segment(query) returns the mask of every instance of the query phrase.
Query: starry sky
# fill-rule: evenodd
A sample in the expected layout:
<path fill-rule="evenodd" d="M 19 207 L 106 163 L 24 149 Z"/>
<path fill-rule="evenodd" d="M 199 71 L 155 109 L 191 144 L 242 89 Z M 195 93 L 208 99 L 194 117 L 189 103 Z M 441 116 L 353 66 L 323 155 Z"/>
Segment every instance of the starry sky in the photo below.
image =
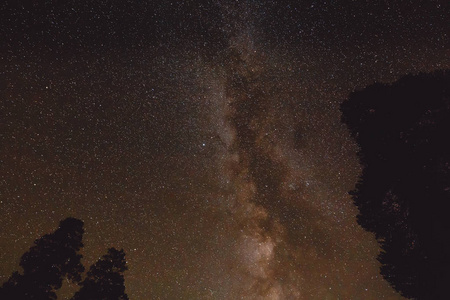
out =
<path fill-rule="evenodd" d="M 126 293 L 134 299 L 402 299 L 380 276 L 376 259 L 379 249 L 373 235 L 364 231 L 356 222 L 357 211 L 347 192 L 353 188 L 360 171 L 356 145 L 340 120 L 339 104 L 353 91 L 376 82 L 392 82 L 407 73 L 427 72 L 450 67 L 449 1 L 305 1 L 120 1 L 116 0 L 18 1 L 0 3 L 0 220 L 0 278 L 3 283 L 18 266 L 19 259 L 38 237 L 55 230 L 60 220 L 72 216 L 85 221 L 83 261 L 87 267 L 112 247 L 125 249 L 129 270 L 125 272 Z M 65 282 L 58 299 L 68 299 L 76 287 Z"/>

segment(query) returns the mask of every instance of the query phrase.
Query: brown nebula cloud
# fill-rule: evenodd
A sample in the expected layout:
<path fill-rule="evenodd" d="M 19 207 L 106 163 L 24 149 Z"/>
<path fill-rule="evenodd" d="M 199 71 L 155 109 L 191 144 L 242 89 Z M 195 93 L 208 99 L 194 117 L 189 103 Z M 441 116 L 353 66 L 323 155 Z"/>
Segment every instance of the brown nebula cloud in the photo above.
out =
<path fill-rule="evenodd" d="M 366 238 L 362 230 L 353 224 L 354 211 L 346 192 L 347 178 L 338 183 L 334 177 L 343 163 L 341 153 L 330 151 L 330 147 L 340 146 L 330 124 L 317 122 L 321 114 L 320 110 L 307 108 L 298 77 L 294 74 L 289 74 L 290 62 L 267 49 L 262 49 L 257 42 L 258 34 L 250 29 L 242 29 L 230 38 L 229 46 L 218 59 L 219 63 L 208 71 L 202 83 L 209 87 L 210 125 L 218 141 L 216 166 L 222 194 L 219 214 L 227 215 L 228 231 L 221 233 L 226 241 L 224 249 L 230 253 L 220 264 L 226 266 L 227 272 L 218 276 L 219 280 L 228 284 L 226 289 L 214 295 L 218 299 L 238 298 L 243 299 L 327 299 L 331 297 L 361 299 L 367 295 L 368 287 L 388 290 L 387 285 L 376 276 L 376 266 L 371 257 L 375 251 L 360 246 L 351 239 L 358 237 Z M 361 269 L 371 270 L 359 280 L 354 274 L 360 274 Z M 329 143 L 323 141 L 328 133 Z"/>
<path fill-rule="evenodd" d="M 300 299 L 302 289 L 309 276 L 300 263 L 308 256 L 315 255 L 313 247 L 302 245 L 303 237 L 311 234 L 314 219 L 320 212 L 306 202 L 305 196 L 295 183 L 288 184 L 290 169 L 280 141 L 285 133 L 278 131 L 280 127 L 280 119 L 277 100 L 279 90 L 272 83 L 274 79 L 270 64 L 265 61 L 265 56 L 253 43 L 252 38 L 248 33 L 232 39 L 228 51 L 225 55 L 226 63 L 222 79 L 221 100 L 225 103 L 221 130 L 225 136 L 221 140 L 227 140 L 223 170 L 230 193 L 229 202 L 230 212 L 237 224 L 238 233 L 236 247 L 238 270 L 235 275 L 239 280 L 235 291 L 228 291 L 245 299 Z M 315 238 L 322 239 L 316 233 Z"/>

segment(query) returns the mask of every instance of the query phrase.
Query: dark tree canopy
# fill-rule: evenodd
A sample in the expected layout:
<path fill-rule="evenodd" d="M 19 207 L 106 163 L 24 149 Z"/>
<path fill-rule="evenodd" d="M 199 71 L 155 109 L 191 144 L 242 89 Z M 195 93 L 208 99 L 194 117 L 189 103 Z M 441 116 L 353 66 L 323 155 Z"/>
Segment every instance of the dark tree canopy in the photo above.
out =
<path fill-rule="evenodd" d="M 355 92 L 341 105 L 342 120 L 347 126 L 360 147 L 359 157 L 364 170 L 354 191 L 350 192 L 359 210 L 358 223 L 367 230 L 373 232 L 380 243 L 382 251 L 378 259 L 381 263 L 381 274 L 393 287 L 406 297 L 418 299 L 448 299 L 447 286 L 450 282 L 450 213 L 447 209 L 450 198 L 450 71 L 440 71 L 430 74 L 410 75 L 402 78 L 392 85 L 374 84 L 361 91 Z"/>
<path fill-rule="evenodd" d="M 74 218 L 68 218 L 60 222 L 59 228 L 53 233 L 45 235 L 34 242 L 35 245 L 21 257 L 20 265 L 23 269 L 23 273 L 14 272 L 7 282 L 5 282 L 0 290 L 0 299 L 37 299 L 41 300 L 50 299 L 56 299 L 56 295 L 54 291 L 60 288 L 62 284 L 62 279 L 67 278 L 75 283 L 81 281 L 81 273 L 85 270 L 80 261 L 82 255 L 78 253 L 83 246 L 82 242 L 82 238 L 84 231 L 83 226 L 83 222 Z"/>
<path fill-rule="evenodd" d="M 91 266 L 86 278 L 81 284 L 80 291 L 76 292 L 72 300 L 128 300 L 128 296 L 125 293 L 124 278 L 123 274 L 127 269 L 124 250 L 117 250 L 114 248 L 110 248 L 106 255 L 102 256 L 95 264 Z"/>

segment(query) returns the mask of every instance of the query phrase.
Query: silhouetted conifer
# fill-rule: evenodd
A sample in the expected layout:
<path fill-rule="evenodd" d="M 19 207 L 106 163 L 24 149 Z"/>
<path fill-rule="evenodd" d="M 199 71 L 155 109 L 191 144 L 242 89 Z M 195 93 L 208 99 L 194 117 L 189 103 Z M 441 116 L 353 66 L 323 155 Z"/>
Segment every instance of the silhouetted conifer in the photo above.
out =
<path fill-rule="evenodd" d="M 95 264 L 91 266 L 86 278 L 81 284 L 80 291 L 76 292 L 72 300 L 128 300 L 128 296 L 125 293 L 124 279 L 123 274 L 127 269 L 124 250 L 117 250 L 114 248 L 109 248 L 107 254 L 101 257 Z"/>
<path fill-rule="evenodd" d="M 380 243 L 382 251 L 378 259 L 381 263 L 381 274 L 393 287 L 406 297 L 418 299 L 448 299 L 447 286 L 450 282 L 450 215 L 447 209 L 450 198 L 450 74 L 447 70 L 433 73 L 404 77 L 391 85 L 375 84 L 361 91 L 355 92 L 341 106 L 342 120 L 347 126 L 360 147 L 359 155 L 363 171 L 355 190 L 351 191 L 355 203 L 359 210 L 358 223 L 367 230 L 373 232 Z"/>
<path fill-rule="evenodd" d="M 56 299 L 56 295 L 54 291 L 61 287 L 63 278 L 67 278 L 75 282 L 81 281 L 81 273 L 85 270 L 80 261 L 82 256 L 78 253 L 83 246 L 82 242 L 82 238 L 84 231 L 83 226 L 83 222 L 74 218 L 68 218 L 60 222 L 59 228 L 53 233 L 45 235 L 34 242 L 35 245 L 21 257 L 20 265 L 23 269 L 23 273 L 14 272 L 7 282 L 5 282 L 0 290 L 0 299 L 37 299 L 41 300 L 50 299 Z"/>

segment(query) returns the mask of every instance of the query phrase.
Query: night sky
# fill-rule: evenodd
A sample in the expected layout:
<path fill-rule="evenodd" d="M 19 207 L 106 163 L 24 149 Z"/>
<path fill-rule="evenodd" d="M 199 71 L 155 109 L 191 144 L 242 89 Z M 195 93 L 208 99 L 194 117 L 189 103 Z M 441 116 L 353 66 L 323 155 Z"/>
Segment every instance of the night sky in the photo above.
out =
<path fill-rule="evenodd" d="M 391 82 L 408 73 L 426 72 L 450 67 L 450 13 L 448 0 L 436 1 L 202 1 L 25 1 L 15 0 L 0 3 L 0 282 L 4 282 L 18 268 L 19 260 L 37 238 L 56 229 L 60 220 L 71 216 L 85 221 L 83 261 L 87 267 L 113 247 L 125 249 L 129 270 L 125 272 L 126 293 L 134 299 L 402 299 L 379 274 L 377 241 L 356 223 L 357 210 L 347 192 L 354 187 L 360 171 L 356 145 L 340 120 L 339 105 L 351 92 L 376 82 Z M 75 287 L 65 283 L 59 299 L 68 299 Z"/>

